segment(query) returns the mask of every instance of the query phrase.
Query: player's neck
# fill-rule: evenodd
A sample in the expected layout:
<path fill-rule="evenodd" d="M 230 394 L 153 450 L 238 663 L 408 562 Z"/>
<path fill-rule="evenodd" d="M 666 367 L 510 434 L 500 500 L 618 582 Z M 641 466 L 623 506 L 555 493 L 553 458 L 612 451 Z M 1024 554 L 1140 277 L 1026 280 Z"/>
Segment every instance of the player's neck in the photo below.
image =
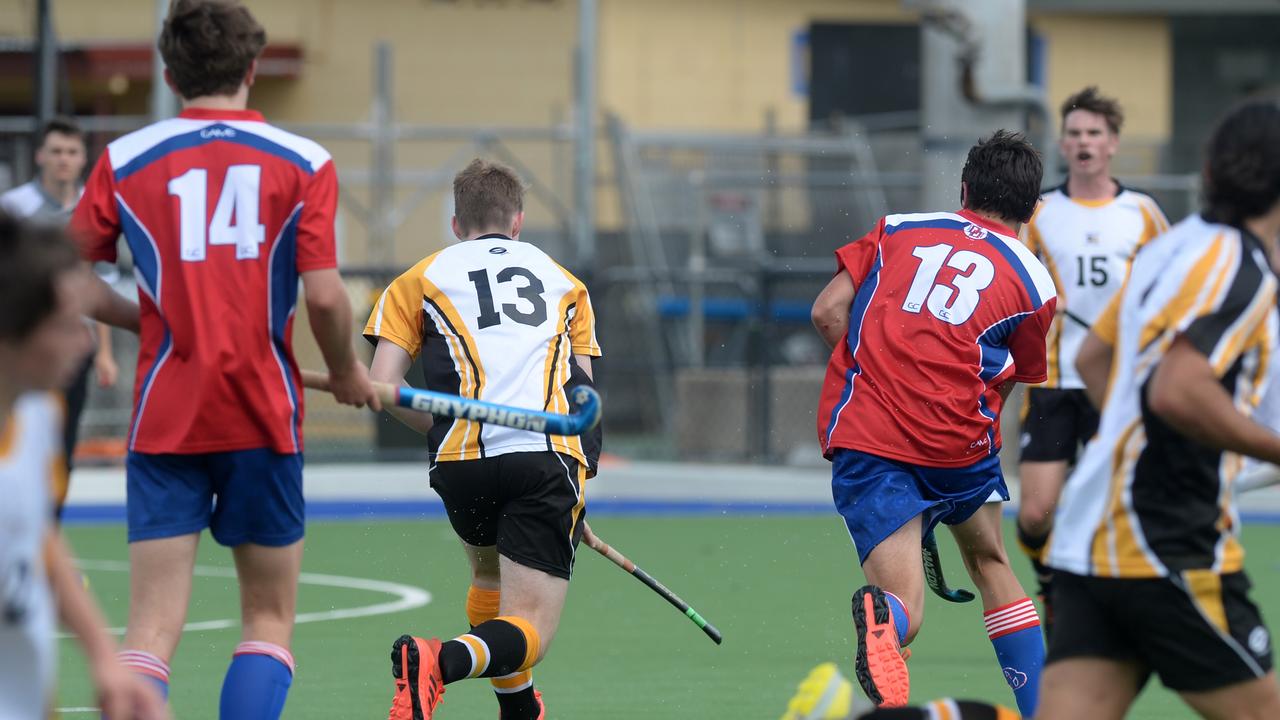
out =
<path fill-rule="evenodd" d="M 232 111 L 242 111 L 247 109 L 248 99 L 248 85 L 243 85 L 236 93 L 228 95 L 209 95 L 188 99 L 182 99 L 183 110 L 190 109 Z"/>
<path fill-rule="evenodd" d="M 970 213 L 993 223 L 1007 227 L 1016 235 L 1020 233 L 1022 223 L 996 214 L 979 210 L 969 209 L 965 209 Z"/>
<path fill-rule="evenodd" d="M 1111 177 L 1109 171 L 1104 171 L 1096 174 L 1088 175 L 1069 175 L 1067 183 L 1068 195 L 1072 198 L 1082 200 L 1102 200 L 1109 199 L 1115 196 L 1119 186 Z"/>
<path fill-rule="evenodd" d="M 41 175 L 40 184 L 44 192 L 50 197 L 57 201 L 60 206 L 64 208 L 74 205 L 77 198 L 79 188 L 77 182 L 62 182 L 46 178 Z"/>

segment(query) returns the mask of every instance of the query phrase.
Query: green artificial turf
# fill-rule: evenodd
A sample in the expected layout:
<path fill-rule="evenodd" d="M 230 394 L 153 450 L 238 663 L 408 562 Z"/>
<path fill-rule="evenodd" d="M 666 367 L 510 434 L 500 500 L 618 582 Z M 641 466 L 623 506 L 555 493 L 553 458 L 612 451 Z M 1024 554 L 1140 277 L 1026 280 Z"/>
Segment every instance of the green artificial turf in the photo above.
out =
<path fill-rule="evenodd" d="M 819 661 L 834 660 L 852 677 L 852 629 L 848 598 L 862 580 L 847 534 L 835 516 L 712 515 L 693 517 L 603 517 L 592 521 L 596 532 L 681 596 L 724 632 L 724 646 L 715 646 L 693 624 L 642 585 L 582 545 L 563 621 L 548 659 L 534 671 L 552 719 L 731 719 L 779 717 L 799 680 Z M 432 602 L 413 611 L 298 625 L 293 646 L 299 670 L 285 710 L 285 718 L 383 718 L 393 692 L 388 655 L 391 642 L 402 633 L 449 638 L 466 629 L 463 607 L 468 580 L 465 560 L 447 523 L 441 520 L 316 522 L 309 525 L 304 571 L 404 583 L 429 590 Z M 912 698 L 921 702 L 939 696 L 973 697 L 1014 705 L 984 631 L 979 605 L 950 605 L 930 596 L 923 630 L 911 649 Z M 215 719 L 221 679 L 240 633 L 232 628 L 187 633 L 173 664 L 171 704 L 179 720 Z M 1258 525 L 1244 531 L 1256 602 L 1265 610 L 1280 603 L 1280 580 L 1275 559 L 1260 549 L 1280 544 L 1280 526 Z M 190 622 L 235 618 L 238 605 L 233 582 L 223 577 L 196 577 Z M 450 686 L 437 719 L 496 718 L 496 705 L 487 681 L 467 681 Z M 124 560 L 127 556 L 122 526 L 75 526 L 67 531 L 79 557 L 95 560 Z M 315 612 L 387 602 L 388 594 L 305 584 L 300 591 L 299 612 Z M 83 663 L 72 640 L 63 640 L 60 707 L 92 706 Z M 128 577 L 121 571 L 88 570 L 86 574 L 113 624 L 124 624 Z M 1192 717 L 1173 696 L 1153 681 L 1129 717 L 1155 719 Z M 958 588 L 969 584 L 946 532 L 939 535 L 950 582 Z M 229 567 L 230 555 L 206 537 L 200 551 L 200 565 Z M 1015 564 L 1025 584 L 1032 582 L 1024 559 L 1013 549 Z M 65 714 L 71 720 L 96 714 Z"/>

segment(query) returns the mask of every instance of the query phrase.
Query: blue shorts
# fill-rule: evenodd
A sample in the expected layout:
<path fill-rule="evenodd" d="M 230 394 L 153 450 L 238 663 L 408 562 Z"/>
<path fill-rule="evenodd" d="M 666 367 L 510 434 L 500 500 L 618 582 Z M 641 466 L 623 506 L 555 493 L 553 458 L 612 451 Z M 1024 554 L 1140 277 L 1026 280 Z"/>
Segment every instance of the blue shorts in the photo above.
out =
<path fill-rule="evenodd" d="M 190 455 L 129 453 L 126 460 L 128 542 L 172 537 L 200 532 L 207 527 L 218 544 L 230 547 L 250 543 L 268 546 L 287 546 L 299 540 L 304 536 L 304 504 L 302 490 L 302 454 L 281 454 L 262 448 L 226 452 Z"/>
<path fill-rule="evenodd" d="M 862 563 L 877 545 L 916 516 L 923 516 L 922 533 L 927 533 L 940 522 L 952 525 L 961 523 L 970 518 L 995 492 L 1005 500 L 1009 498 L 998 456 L 991 456 L 966 467 L 952 468 L 927 467 L 888 459 L 850 449 L 835 449 L 832 460 L 832 493 L 837 511 L 843 517 Z"/>

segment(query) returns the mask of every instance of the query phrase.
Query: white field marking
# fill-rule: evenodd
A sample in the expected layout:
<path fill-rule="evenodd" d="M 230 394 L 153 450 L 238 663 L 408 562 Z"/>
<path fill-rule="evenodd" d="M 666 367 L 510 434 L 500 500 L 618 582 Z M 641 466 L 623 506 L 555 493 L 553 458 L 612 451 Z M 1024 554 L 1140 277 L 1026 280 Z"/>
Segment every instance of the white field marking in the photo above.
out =
<path fill-rule="evenodd" d="M 432 599 L 431 593 L 421 588 L 392 582 L 361 578 L 304 572 L 299 575 L 299 584 L 335 587 L 385 593 L 398 597 L 392 601 L 351 608 L 343 608 L 316 612 L 300 613 L 295 617 L 295 624 L 337 620 L 389 614 L 426 606 Z M 129 572 L 129 562 L 110 560 L 80 560 L 76 563 L 81 569 L 111 572 Z M 196 632 L 231 628 L 239 625 L 239 619 L 220 619 L 188 623 L 183 628 L 184 632 Z M 193 575 L 205 577 L 236 578 L 236 573 L 233 568 L 196 565 L 193 570 Z M 118 627 L 107 630 L 112 634 L 123 635 L 126 628 Z M 69 637 L 67 633 L 60 633 L 58 637 Z"/>

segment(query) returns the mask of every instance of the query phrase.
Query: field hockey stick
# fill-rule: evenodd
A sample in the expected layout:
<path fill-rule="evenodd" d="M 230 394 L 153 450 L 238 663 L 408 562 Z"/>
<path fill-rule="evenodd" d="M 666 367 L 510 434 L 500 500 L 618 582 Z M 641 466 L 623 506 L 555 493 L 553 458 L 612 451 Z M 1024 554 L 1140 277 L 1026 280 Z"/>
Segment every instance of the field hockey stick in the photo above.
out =
<path fill-rule="evenodd" d="M 421 412 L 554 435 L 580 435 L 592 429 L 598 424 L 601 413 L 601 403 L 598 395 L 590 386 L 580 385 L 569 391 L 569 399 L 573 409 L 570 414 L 560 414 L 519 408 L 421 389 L 373 382 L 383 406 L 397 406 Z M 303 387 L 324 391 L 330 391 L 329 376 L 315 371 L 302 370 Z"/>
<path fill-rule="evenodd" d="M 945 600 L 955 603 L 966 603 L 974 600 L 975 596 L 972 592 L 966 589 L 952 589 L 948 587 L 942 572 L 941 561 L 934 533 L 931 529 L 922 540 L 922 559 L 925 576 L 930 589 L 937 595 Z"/>
<path fill-rule="evenodd" d="M 619 552 L 596 536 L 584 520 L 583 527 L 583 538 L 587 545 L 639 580 L 679 610 L 699 627 L 714 642 L 718 645 L 722 643 L 722 636 L 719 630 L 709 623 L 686 602 Z"/>

